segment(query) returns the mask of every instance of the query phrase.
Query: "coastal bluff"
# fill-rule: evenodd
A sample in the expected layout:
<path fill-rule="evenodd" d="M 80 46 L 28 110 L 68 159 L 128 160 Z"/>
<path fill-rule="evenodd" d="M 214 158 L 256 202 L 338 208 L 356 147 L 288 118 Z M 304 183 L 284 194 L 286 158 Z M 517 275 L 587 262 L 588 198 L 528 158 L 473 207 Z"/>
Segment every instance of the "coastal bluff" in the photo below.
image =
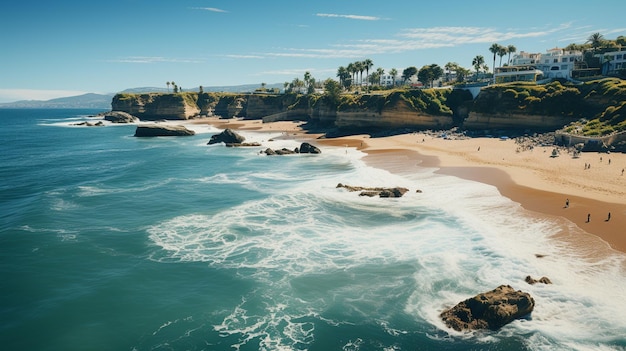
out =
<path fill-rule="evenodd" d="M 298 94 L 201 92 L 155 93 L 133 94 L 121 93 L 114 96 L 111 105 L 113 111 L 125 112 L 142 120 L 184 120 L 203 117 L 216 116 L 227 119 L 235 117 L 273 122 L 290 120 L 306 121 L 317 127 L 346 133 L 353 132 L 378 133 L 387 130 L 439 130 L 459 127 L 469 131 L 504 130 L 528 133 L 552 131 L 569 128 L 578 121 L 596 119 L 600 135 L 619 130 L 624 118 L 626 83 L 615 78 L 580 84 L 556 81 L 546 84 L 502 84 L 483 87 L 475 98 L 468 89 L 454 88 L 391 90 L 376 91 L 368 94 Z"/>

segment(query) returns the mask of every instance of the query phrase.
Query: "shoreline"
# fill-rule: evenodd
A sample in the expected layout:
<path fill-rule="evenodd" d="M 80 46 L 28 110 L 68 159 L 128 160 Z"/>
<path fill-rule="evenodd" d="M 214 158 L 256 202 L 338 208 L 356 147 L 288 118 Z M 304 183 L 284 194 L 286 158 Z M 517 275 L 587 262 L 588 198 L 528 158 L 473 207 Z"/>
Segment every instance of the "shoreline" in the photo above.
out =
<path fill-rule="evenodd" d="M 501 140 L 493 138 L 477 138 L 452 140 L 434 137 L 430 134 L 416 133 L 377 138 L 370 138 L 367 134 L 324 139 L 317 139 L 322 134 L 309 134 L 299 126 L 301 122 L 274 122 L 265 124 L 259 120 L 226 120 L 210 117 L 192 123 L 209 124 L 219 128 L 273 132 L 286 132 L 285 137 L 310 141 L 321 145 L 354 147 L 367 154 L 364 159 L 367 164 L 399 174 L 414 172 L 423 167 L 438 168 L 434 173 L 444 174 L 495 186 L 502 195 L 519 204 L 526 210 L 542 215 L 563 218 L 577 226 L 582 231 L 600 239 L 612 249 L 626 254 L 626 175 L 620 171 L 626 167 L 626 154 L 609 154 L 585 153 L 575 158 L 562 152 L 558 157 L 550 157 L 553 146 L 543 146 L 520 150 L 520 145 L 513 140 Z M 580 238 L 580 246 L 589 241 Z M 576 238 L 568 238 L 571 243 L 576 244 Z"/>

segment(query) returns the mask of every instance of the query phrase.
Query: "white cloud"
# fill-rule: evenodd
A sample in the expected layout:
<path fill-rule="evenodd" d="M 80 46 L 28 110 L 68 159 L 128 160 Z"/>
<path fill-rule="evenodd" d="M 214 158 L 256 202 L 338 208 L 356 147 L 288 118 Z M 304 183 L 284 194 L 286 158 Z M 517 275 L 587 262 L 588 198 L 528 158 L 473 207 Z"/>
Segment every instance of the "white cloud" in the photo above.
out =
<path fill-rule="evenodd" d="M 339 18 L 343 18 L 359 20 L 364 20 L 373 21 L 382 20 L 380 19 L 382 18 L 373 16 L 353 15 L 329 14 L 325 13 L 324 13 L 317 13 L 316 16 L 320 17 Z"/>
<path fill-rule="evenodd" d="M 213 12 L 223 13 L 227 13 L 228 11 L 217 8 L 207 7 L 193 7 L 190 9 L 197 10 L 201 10 Z"/>
<path fill-rule="evenodd" d="M 87 93 L 83 91 L 65 90 L 46 90 L 24 89 L 0 89 L 0 103 L 5 102 L 11 102 L 23 100 L 48 100 L 63 97 L 75 96 Z"/>
<path fill-rule="evenodd" d="M 248 55 L 232 54 L 224 55 L 224 57 L 228 58 L 239 59 L 262 59 L 265 57 L 258 55 Z"/>

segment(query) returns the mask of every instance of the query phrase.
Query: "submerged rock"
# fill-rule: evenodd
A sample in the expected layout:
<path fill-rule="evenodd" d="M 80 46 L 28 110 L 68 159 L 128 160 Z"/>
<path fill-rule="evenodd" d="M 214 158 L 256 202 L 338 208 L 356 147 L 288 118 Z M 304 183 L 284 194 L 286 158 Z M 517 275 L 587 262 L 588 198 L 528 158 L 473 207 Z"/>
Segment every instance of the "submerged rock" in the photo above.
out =
<path fill-rule="evenodd" d="M 550 284 L 552 284 L 551 280 L 547 277 L 542 277 L 539 279 L 535 279 L 530 276 L 525 277 L 525 281 L 529 284 L 533 285 L 537 283 Z"/>
<path fill-rule="evenodd" d="M 535 303 L 533 298 L 527 293 L 514 290 L 510 285 L 502 285 L 493 290 L 485 293 L 479 294 L 462 302 L 451 308 L 442 312 L 440 316 L 446 325 L 458 331 L 468 330 L 485 329 L 496 330 L 516 319 L 523 317 L 529 314 L 533 311 Z"/>
<path fill-rule="evenodd" d="M 195 132 L 186 128 L 186 127 L 179 125 L 147 125 L 137 126 L 134 136 L 137 137 L 146 137 L 169 136 L 190 136 L 195 135 Z"/>
<path fill-rule="evenodd" d="M 358 191 L 362 192 L 358 196 L 364 196 L 373 197 L 377 196 L 385 198 L 389 198 L 391 197 L 395 198 L 402 197 L 409 189 L 401 187 L 386 188 L 378 187 L 366 187 L 345 185 L 340 182 L 335 188 L 344 188 L 351 192 Z"/>

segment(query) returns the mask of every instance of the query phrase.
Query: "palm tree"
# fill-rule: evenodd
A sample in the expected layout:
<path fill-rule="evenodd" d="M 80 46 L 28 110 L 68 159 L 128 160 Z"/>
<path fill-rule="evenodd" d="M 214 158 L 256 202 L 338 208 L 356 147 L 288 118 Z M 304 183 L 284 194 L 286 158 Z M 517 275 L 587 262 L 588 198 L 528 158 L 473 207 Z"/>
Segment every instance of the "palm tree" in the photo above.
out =
<path fill-rule="evenodd" d="M 360 77 L 359 81 L 361 86 L 363 81 L 362 78 L 362 74 L 365 69 L 364 62 L 362 61 L 358 61 L 356 62 L 355 63 L 355 69 L 360 73 Z"/>
<path fill-rule="evenodd" d="M 166 83 L 168 90 L 168 94 L 169 92 L 169 88 L 171 83 L 168 81 Z"/>
<path fill-rule="evenodd" d="M 346 79 L 350 76 L 350 74 L 346 68 L 342 66 L 340 66 L 337 71 L 337 77 L 339 78 L 340 84 L 342 88 L 345 87 L 345 83 Z"/>
<path fill-rule="evenodd" d="M 502 57 L 506 55 L 508 51 L 507 47 L 501 45 L 498 51 L 498 55 L 500 58 L 499 65 L 501 68 L 502 64 Z M 495 72 L 495 67 L 494 69 L 494 74 Z"/>
<path fill-rule="evenodd" d="M 493 69 L 495 72 L 495 64 L 496 56 L 500 50 L 500 45 L 496 43 L 495 43 L 490 46 L 489 51 L 493 53 Z"/>
<path fill-rule="evenodd" d="M 516 52 L 516 47 L 513 45 L 508 45 L 507 49 L 508 57 L 508 63 L 510 66 L 511 62 L 510 58 L 511 54 Z"/>
<path fill-rule="evenodd" d="M 459 65 L 457 63 L 453 62 L 448 62 L 444 67 L 447 72 L 446 75 L 446 81 L 450 81 L 450 79 L 451 71 L 456 69 L 455 68 Z"/>
<path fill-rule="evenodd" d="M 396 80 L 397 75 L 398 73 L 397 69 L 393 68 L 392 68 L 389 73 L 392 76 L 393 80 L 393 86 L 395 86 Z"/>
<path fill-rule="evenodd" d="M 352 78 L 352 82 L 350 83 L 354 84 L 356 81 L 355 74 L 357 71 L 356 67 L 354 63 L 349 63 L 347 67 L 347 71 L 351 74 Z"/>
<path fill-rule="evenodd" d="M 311 73 L 308 71 L 306 71 L 304 75 L 304 78 L 305 88 L 308 88 L 311 82 L 312 76 L 311 78 Z"/>
<path fill-rule="evenodd" d="M 477 55 L 472 61 L 472 65 L 476 70 L 476 80 L 478 80 L 478 74 L 481 67 L 484 63 L 484 57 L 481 55 Z"/>
<path fill-rule="evenodd" d="M 379 67 L 378 69 L 377 67 L 376 73 L 377 73 L 379 78 L 378 81 L 379 86 L 380 84 L 380 79 L 384 74 L 385 73 L 384 69 Z"/>
<path fill-rule="evenodd" d="M 365 69 L 366 73 L 366 84 L 368 87 L 368 92 L 369 90 L 369 85 L 367 84 L 368 80 L 367 78 L 369 75 L 369 69 L 373 67 L 373 63 L 371 59 L 367 59 L 363 61 L 362 62 L 363 68 Z"/>
<path fill-rule="evenodd" d="M 587 42 L 588 43 L 590 43 L 593 49 L 593 54 L 595 55 L 597 49 L 603 44 L 604 40 L 604 38 L 602 34 L 598 33 L 594 33 L 588 37 Z"/>

